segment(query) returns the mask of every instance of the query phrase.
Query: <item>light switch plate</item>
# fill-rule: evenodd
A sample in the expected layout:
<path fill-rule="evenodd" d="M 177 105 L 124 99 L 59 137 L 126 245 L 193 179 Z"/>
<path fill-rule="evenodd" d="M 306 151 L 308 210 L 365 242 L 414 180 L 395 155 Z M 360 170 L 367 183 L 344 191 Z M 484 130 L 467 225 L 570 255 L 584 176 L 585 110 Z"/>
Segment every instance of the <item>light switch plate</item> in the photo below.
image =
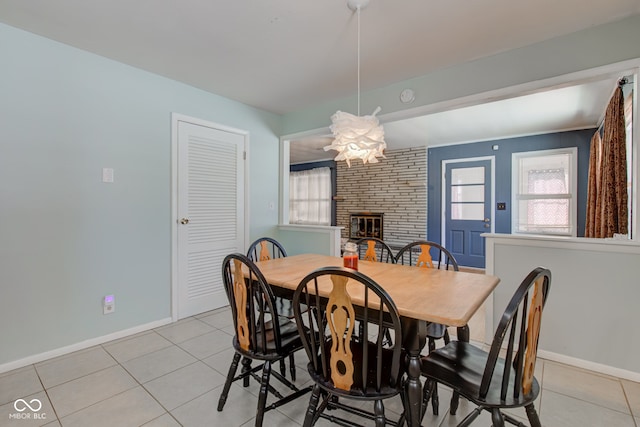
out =
<path fill-rule="evenodd" d="M 102 171 L 102 181 L 105 183 L 113 183 L 114 181 L 114 172 L 113 168 L 103 168 Z"/>

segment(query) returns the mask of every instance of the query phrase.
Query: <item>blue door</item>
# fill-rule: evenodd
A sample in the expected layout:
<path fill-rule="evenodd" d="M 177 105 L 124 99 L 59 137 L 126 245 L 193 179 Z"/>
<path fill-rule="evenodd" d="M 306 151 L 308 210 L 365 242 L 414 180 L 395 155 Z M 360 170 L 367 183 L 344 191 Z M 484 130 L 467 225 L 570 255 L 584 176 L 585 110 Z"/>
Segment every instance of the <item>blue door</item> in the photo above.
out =
<path fill-rule="evenodd" d="M 492 228 L 491 223 L 492 218 L 491 211 L 492 201 L 491 160 L 477 160 L 475 161 L 464 161 L 446 164 L 445 169 L 444 213 L 445 217 L 444 224 L 444 246 L 452 252 L 459 265 L 464 266 L 485 268 L 485 242 L 481 234 L 491 232 Z"/>

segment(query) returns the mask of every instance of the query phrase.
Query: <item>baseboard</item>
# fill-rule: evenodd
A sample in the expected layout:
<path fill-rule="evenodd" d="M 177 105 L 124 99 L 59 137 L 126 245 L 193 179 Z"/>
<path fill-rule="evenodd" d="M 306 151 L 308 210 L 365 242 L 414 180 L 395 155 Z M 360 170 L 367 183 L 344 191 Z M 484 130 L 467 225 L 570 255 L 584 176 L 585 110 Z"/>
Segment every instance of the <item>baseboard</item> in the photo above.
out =
<path fill-rule="evenodd" d="M 565 364 L 571 366 L 611 376 L 636 382 L 640 382 L 640 373 L 613 367 L 598 363 L 572 357 L 539 349 L 537 353 L 539 358 Z"/>
<path fill-rule="evenodd" d="M 480 274 L 486 274 L 486 270 L 483 268 L 468 267 L 464 266 L 460 266 L 459 269 L 459 271 L 464 272 Z"/>
<path fill-rule="evenodd" d="M 6 372 L 56 357 L 60 356 L 122 338 L 159 327 L 171 323 L 173 319 L 167 318 L 141 325 L 102 336 L 93 338 L 70 345 L 20 359 L 0 365 L 0 374 Z"/>

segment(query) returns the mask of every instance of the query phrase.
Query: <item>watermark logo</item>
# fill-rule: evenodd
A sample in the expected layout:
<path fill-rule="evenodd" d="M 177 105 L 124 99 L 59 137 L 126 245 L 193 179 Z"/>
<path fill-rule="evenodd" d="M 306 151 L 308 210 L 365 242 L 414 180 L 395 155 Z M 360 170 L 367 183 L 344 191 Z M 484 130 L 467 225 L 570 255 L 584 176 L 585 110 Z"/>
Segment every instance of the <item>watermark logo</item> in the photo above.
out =
<path fill-rule="evenodd" d="M 28 403 L 23 399 L 19 399 L 14 402 L 14 409 L 19 412 L 24 412 L 27 408 L 34 412 L 38 412 L 42 407 L 42 402 L 38 399 L 33 399 Z"/>
<path fill-rule="evenodd" d="M 17 412 L 9 414 L 9 419 L 27 419 L 42 420 L 46 419 L 46 413 L 40 411 L 42 408 L 42 402 L 38 399 L 34 398 L 27 402 L 25 399 L 17 399 L 14 403 L 14 408 Z"/>

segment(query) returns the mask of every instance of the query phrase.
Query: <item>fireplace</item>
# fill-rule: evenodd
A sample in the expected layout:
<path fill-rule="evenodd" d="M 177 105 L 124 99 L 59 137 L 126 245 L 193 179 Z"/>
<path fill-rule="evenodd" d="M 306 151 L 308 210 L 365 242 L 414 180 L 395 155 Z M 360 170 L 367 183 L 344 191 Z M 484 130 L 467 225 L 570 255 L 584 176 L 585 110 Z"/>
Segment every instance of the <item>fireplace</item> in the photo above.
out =
<path fill-rule="evenodd" d="M 350 239 L 359 239 L 367 237 L 371 237 L 383 239 L 383 213 L 361 212 L 359 213 L 354 213 L 350 214 L 350 222 L 349 235 Z"/>

